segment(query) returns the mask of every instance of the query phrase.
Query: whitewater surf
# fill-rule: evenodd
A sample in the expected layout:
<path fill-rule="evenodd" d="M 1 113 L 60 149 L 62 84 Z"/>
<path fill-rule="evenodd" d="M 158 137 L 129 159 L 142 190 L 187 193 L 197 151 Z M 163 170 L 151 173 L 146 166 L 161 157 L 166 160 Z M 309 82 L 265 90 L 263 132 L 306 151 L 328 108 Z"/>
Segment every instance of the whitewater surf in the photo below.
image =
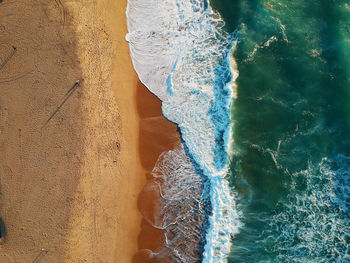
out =
<path fill-rule="evenodd" d="M 182 146 L 172 152 L 163 153 L 154 170 L 154 176 L 161 176 L 163 182 L 160 186 L 162 196 L 169 195 L 167 199 L 169 204 L 164 205 L 169 216 L 174 212 L 170 208 L 177 209 L 172 199 L 176 196 L 178 203 L 194 201 L 193 206 L 183 207 L 177 211 L 178 216 L 162 217 L 167 219 L 162 224 L 162 229 L 172 227 L 173 243 L 166 234 L 166 245 L 174 255 L 174 261 L 185 262 L 193 262 L 189 248 L 181 249 L 180 242 L 186 241 L 186 235 L 194 236 L 193 230 L 181 235 L 184 225 L 189 226 L 188 220 L 194 212 L 203 218 L 196 223 L 198 242 L 193 242 L 204 246 L 201 257 L 203 262 L 225 262 L 230 250 L 232 237 L 239 231 L 240 221 L 235 205 L 233 192 L 225 178 L 228 172 L 229 152 L 232 142 L 231 106 L 233 97 L 233 83 L 238 74 L 231 65 L 232 51 L 235 45 L 235 35 L 226 33 L 222 28 L 223 22 L 218 13 L 214 12 L 207 1 L 182 1 L 128 0 L 127 19 L 128 33 L 126 39 L 130 45 L 130 51 L 134 67 L 140 79 L 150 91 L 162 100 L 162 110 L 165 117 L 178 125 L 182 138 Z M 191 182 L 197 182 L 197 191 L 190 191 L 190 187 L 196 186 Z M 176 181 L 170 188 L 169 181 Z"/>

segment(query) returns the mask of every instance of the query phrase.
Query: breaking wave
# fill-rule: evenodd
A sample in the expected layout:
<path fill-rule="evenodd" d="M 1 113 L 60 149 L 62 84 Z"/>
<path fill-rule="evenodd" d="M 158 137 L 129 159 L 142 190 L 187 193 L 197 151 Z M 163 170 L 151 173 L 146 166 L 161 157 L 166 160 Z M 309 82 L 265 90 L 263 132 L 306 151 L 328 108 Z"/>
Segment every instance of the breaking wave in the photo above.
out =
<path fill-rule="evenodd" d="M 163 1 L 149 0 L 128 0 L 127 19 L 128 33 L 126 38 L 130 46 L 130 51 L 134 67 L 140 79 L 148 89 L 162 100 L 162 110 L 165 117 L 179 126 L 184 145 L 173 151 L 163 153 L 154 170 L 154 176 L 162 179 L 160 183 L 161 194 L 166 201 L 158 213 L 162 219 L 161 227 L 166 229 L 166 247 L 175 254 L 173 260 L 179 262 L 195 262 L 191 251 L 202 251 L 202 262 L 224 262 L 230 252 L 231 238 L 238 231 L 240 224 L 234 200 L 233 192 L 225 178 L 228 172 L 228 153 L 231 143 L 231 105 L 233 97 L 233 83 L 238 73 L 232 69 L 230 61 L 232 50 L 235 45 L 235 36 L 222 31 L 223 22 L 218 14 L 213 11 L 206 0 L 167 0 Z M 188 201 L 188 182 L 196 185 L 196 191 L 192 190 Z M 197 236 L 194 243 L 195 249 L 187 249 L 191 242 L 189 236 Z M 191 226 L 192 217 L 194 213 L 202 219 L 193 221 L 197 226 Z M 208 203 L 203 211 L 199 208 L 204 204 Z"/>

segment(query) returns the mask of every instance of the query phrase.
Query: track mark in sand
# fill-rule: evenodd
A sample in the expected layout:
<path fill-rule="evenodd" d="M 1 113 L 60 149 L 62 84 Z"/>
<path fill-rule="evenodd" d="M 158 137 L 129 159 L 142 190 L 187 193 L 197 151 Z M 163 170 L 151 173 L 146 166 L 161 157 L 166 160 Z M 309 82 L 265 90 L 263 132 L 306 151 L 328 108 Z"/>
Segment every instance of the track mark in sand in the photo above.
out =
<path fill-rule="evenodd" d="M 77 88 L 79 85 L 80 87 L 80 81 L 78 81 L 80 80 L 76 81 L 74 85 L 67 91 L 65 95 L 66 95 L 66 96 L 59 106 L 56 109 L 50 116 L 44 125 L 45 127 L 48 123 L 56 114 L 61 108 L 64 104 L 70 97 L 74 92 Z"/>
<path fill-rule="evenodd" d="M 66 21 L 66 12 L 63 4 L 61 0 L 54 0 L 54 1 L 56 5 L 59 10 L 61 17 L 62 30 L 64 30 L 65 25 Z M 49 22 L 50 23 L 54 21 L 49 18 L 51 17 L 48 12 L 48 4 L 44 5 L 41 0 L 37 0 L 37 3 L 40 5 L 43 12 L 45 16 Z"/>
<path fill-rule="evenodd" d="M 45 257 L 48 252 L 48 250 L 42 249 L 42 250 L 32 262 L 33 263 L 38 263 Z"/>
<path fill-rule="evenodd" d="M 19 149 L 19 153 L 20 161 L 21 169 L 23 169 L 23 163 L 22 148 L 22 130 L 20 129 L 18 129 L 18 133 Z"/>
<path fill-rule="evenodd" d="M 56 3 L 59 9 L 61 10 L 62 14 L 62 29 L 64 30 L 66 19 L 66 14 L 65 9 L 63 5 L 61 0 L 55 0 Z"/>
<path fill-rule="evenodd" d="M 2 70 L 8 62 L 13 56 L 16 52 L 17 50 L 18 49 L 14 46 L 12 46 L 13 50 L 12 51 L 7 57 L 0 65 L 0 70 Z"/>
<path fill-rule="evenodd" d="M 30 72 L 25 72 L 16 76 L 11 77 L 7 78 L 0 78 L 0 83 L 6 83 L 18 80 L 24 77 L 33 72 L 34 71 L 28 71 Z"/>
<path fill-rule="evenodd" d="M 0 103 L 0 164 L 2 160 L 3 154 L 1 154 L 4 151 L 3 146 L 4 148 L 4 143 L 7 137 L 9 123 L 8 125 L 8 117 L 9 115 L 8 108 L 1 105 L 1 101 Z"/>

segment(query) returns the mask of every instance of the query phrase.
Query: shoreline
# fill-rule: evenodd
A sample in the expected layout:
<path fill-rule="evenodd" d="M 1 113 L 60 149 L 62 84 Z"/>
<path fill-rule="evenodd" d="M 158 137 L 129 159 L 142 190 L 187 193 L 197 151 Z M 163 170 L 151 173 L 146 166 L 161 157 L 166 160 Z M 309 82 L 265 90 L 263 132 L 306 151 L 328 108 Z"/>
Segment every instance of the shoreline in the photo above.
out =
<path fill-rule="evenodd" d="M 124 196 L 130 195 L 130 187 L 134 187 L 133 194 L 126 202 L 121 204 L 122 207 L 136 200 L 137 205 L 129 212 L 129 216 L 125 216 L 121 224 L 125 226 L 123 238 L 118 240 L 117 245 L 118 250 L 124 252 L 123 257 L 115 257 L 116 262 L 144 262 L 145 258 L 138 258 L 140 250 L 152 248 L 153 250 L 162 246 L 160 230 L 149 226 L 145 217 L 154 217 L 154 207 L 158 192 L 148 192 L 147 189 L 152 181 L 152 177 L 151 173 L 160 154 L 165 151 L 173 148 L 180 140 L 180 136 L 177 130 L 177 126 L 166 119 L 162 114 L 161 105 L 161 101 L 144 86 L 140 81 L 133 67 L 130 55 L 129 45 L 125 39 L 127 33 L 126 18 L 126 9 L 127 1 L 123 1 L 117 5 L 113 0 L 107 0 L 105 4 L 101 4 L 102 9 L 105 8 L 105 22 L 110 31 L 111 35 L 114 39 L 116 54 L 113 62 L 112 87 L 116 101 L 120 111 L 121 121 L 121 130 L 125 137 L 124 143 L 128 149 L 124 153 L 121 157 L 130 169 L 128 174 L 136 173 L 137 186 L 132 184 L 136 183 L 132 180 L 127 180 L 124 186 L 121 186 L 121 195 Z M 131 224 L 130 215 L 133 215 L 133 221 Z"/>
<path fill-rule="evenodd" d="M 155 183 L 151 173 L 158 159 L 161 154 L 176 147 L 180 142 L 180 135 L 175 124 L 169 121 L 162 115 L 160 99 L 153 94 L 139 81 L 137 86 L 136 99 L 138 107 L 138 111 L 140 118 L 139 143 L 139 155 L 144 172 L 143 173 L 147 180 L 142 190 L 139 195 L 138 202 L 138 208 L 143 216 L 142 220 L 141 231 L 138 238 L 139 251 L 135 254 L 133 263 L 137 263 L 148 262 L 148 250 L 157 251 L 163 246 L 164 242 L 163 231 L 153 227 L 151 224 L 157 215 L 157 207 L 160 196 L 158 187 Z"/>

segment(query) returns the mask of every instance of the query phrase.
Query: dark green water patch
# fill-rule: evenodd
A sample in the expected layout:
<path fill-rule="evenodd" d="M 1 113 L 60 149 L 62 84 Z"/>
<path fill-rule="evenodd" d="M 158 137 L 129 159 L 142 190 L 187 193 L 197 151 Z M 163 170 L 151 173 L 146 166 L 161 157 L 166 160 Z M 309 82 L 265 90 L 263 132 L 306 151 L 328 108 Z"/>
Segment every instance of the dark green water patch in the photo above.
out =
<path fill-rule="evenodd" d="M 220 12 L 226 23 L 226 31 L 238 30 L 238 43 L 234 56 L 238 64 L 239 76 L 237 80 L 238 96 L 234 102 L 232 116 L 234 124 L 235 153 L 232 157 L 232 167 L 231 183 L 238 196 L 238 204 L 242 212 L 243 227 L 234 240 L 229 262 L 350 262 L 350 216 L 349 211 L 350 139 L 350 3 L 344 0 L 334 1 L 276 1 L 272 0 L 260 1 L 217 0 L 212 2 L 212 6 Z"/>

